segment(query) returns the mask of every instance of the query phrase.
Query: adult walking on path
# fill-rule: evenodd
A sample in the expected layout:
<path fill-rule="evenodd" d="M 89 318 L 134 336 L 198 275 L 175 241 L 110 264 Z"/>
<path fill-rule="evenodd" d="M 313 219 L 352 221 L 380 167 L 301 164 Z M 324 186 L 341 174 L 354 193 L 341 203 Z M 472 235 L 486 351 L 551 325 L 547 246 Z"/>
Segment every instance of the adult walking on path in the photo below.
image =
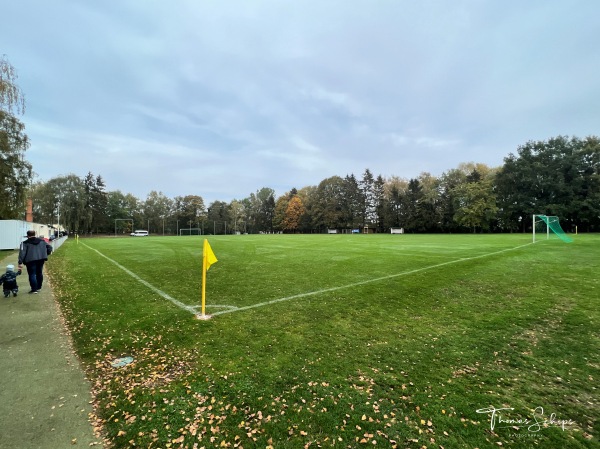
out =
<path fill-rule="evenodd" d="M 95 437 L 88 415 L 92 412 L 90 386 L 84 375 L 78 360 L 74 355 L 60 319 L 60 313 L 53 297 L 50 284 L 46 283 L 37 296 L 25 295 L 0 299 L 0 398 L 0 449 L 63 449 L 73 447 L 102 447 L 101 441 Z M 3 260 L 2 264 L 13 263 L 17 256 L 14 252 Z"/>
<path fill-rule="evenodd" d="M 48 244 L 44 239 L 37 238 L 34 230 L 27 230 L 27 240 L 22 243 L 19 253 L 18 259 L 19 269 L 23 263 L 26 265 L 31 289 L 29 293 L 37 293 L 41 290 L 44 278 L 43 275 L 43 268 L 44 264 L 52 250 L 52 246 Z"/>

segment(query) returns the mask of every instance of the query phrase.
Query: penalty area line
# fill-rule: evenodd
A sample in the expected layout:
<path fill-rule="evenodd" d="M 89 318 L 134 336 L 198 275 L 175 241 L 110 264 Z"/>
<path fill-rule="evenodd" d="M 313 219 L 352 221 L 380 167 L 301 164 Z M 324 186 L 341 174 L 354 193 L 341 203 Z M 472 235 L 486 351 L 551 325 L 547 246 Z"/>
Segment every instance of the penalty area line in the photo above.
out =
<path fill-rule="evenodd" d="M 143 279 L 136 274 L 114 260 L 105 255 L 99 251 L 91 247 L 84 243 L 81 243 L 86 247 L 91 250 L 95 252 L 115 265 L 119 268 L 124 271 L 136 280 L 141 283 L 160 296 L 169 301 L 178 307 L 191 313 L 195 315 L 197 314 L 196 307 L 187 305 L 177 300 L 166 293 L 162 291 Z"/>
<path fill-rule="evenodd" d="M 522 245 L 476 256 L 461 258 L 433 265 L 403 272 L 376 278 L 366 280 L 341 286 L 328 288 L 316 291 L 308 292 L 263 302 L 247 306 L 218 311 L 211 314 L 213 316 L 247 310 L 266 306 L 286 301 L 312 296 L 354 287 L 404 276 L 444 266 L 477 259 L 487 257 L 522 248 L 532 244 L 532 242 Z"/>

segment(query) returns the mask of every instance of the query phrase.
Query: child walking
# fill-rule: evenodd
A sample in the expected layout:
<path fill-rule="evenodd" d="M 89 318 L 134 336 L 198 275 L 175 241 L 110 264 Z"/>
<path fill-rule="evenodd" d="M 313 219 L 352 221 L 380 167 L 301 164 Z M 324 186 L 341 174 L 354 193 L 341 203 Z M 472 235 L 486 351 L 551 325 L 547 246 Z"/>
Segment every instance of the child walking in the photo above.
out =
<path fill-rule="evenodd" d="M 15 273 L 14 269 L 14 265 L 10 264 L 6 268 L 6 272 L 0 278 L 0 283 L 2 284 L 4 296 L 5 298 L 9 297 L 9 296 L 12 291 L 13 296 L 16 297 L 18 293 L 18 287 L 16 277 L 22 273 L 22 271 L 20 268 Z"/>

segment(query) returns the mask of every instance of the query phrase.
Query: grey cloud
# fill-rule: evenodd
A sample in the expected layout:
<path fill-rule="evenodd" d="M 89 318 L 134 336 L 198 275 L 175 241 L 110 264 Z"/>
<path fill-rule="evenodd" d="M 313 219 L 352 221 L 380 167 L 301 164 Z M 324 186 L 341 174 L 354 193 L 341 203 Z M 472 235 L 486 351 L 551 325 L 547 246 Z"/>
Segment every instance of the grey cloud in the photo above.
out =
<path fill-rule="evenodd" d="M 600 67 L 600 53 L 595 37 L 600 6 L 593 2 L 550 3 L 542 0 L 510 4 L 432 1 L 330 2 L 282 2 L 270 0 L 243 3 L 178 1 L 173 3 L 108 0 L 100 3 L 23 1 L 4 5 L 7 16 L 28 18 L 3 24 L 0 49 L 16 68 L 29 105 L 23 120 L 33 144 L 27 156 L 42 180 L 70 172 L 83 176 L 88 170 L 105 177 L 109 188 L 142 196 L 154 189 L 169 195 L 201 194 L 207 201 L 240 198 L 266 185 L 283 191 L 317 183 L 329 175 L 362 174 L 367 167 L 376 174 L 412 177 L 425 170 L 437 175 L 468 160 L 500 166 L 503 158 L 527 140 L 548 138 L 560 134 L 584 136 L 598 132 L 600 91 L 595 75 Z"/>

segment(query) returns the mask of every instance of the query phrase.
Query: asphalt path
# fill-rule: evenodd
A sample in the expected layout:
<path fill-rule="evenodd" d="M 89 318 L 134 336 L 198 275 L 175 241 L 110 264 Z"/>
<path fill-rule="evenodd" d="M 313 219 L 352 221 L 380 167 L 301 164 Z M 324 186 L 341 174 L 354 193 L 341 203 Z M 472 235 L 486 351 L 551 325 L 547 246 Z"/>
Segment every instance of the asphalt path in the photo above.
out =
<path fill-rule="evenodd" d="M 101 439 L 95 436 L 90 418 L 92 412 L 90 386 L 79 361 L 72 351 L 69 337 L 60 319 L 59 309 L 53 297 L 50 282 L 46 276 L 41 292 L 28 295 L 29 287 L 25 266 L 22 275 L 18 276 L 19 293 L 17 297 L 0 295 L 0 449 L 60 449 L 82 447 L 103 447 Z M 17 265 L 17 252 L 3 252 L 0 256 L 0 270 L 5 271 L 7 263 Z"/>

